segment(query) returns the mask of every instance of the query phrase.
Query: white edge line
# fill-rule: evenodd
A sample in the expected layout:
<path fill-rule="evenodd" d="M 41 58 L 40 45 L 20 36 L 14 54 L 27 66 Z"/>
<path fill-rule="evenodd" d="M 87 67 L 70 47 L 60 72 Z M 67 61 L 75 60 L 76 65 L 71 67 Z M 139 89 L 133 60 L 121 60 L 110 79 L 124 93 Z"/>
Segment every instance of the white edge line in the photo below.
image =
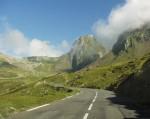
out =
<path fill-rule="evenodd" d="M 77 93 L 76 96 L 80 94 L 81 93 Z"/>
<path fill-rule="evenodd" d="M 66 100 L 66 98 L 60 100 L 62 100 L 62 101 Z"/>
<path fill-rule="evenodd" d="M 77 93 L 77 94 L 70 96 L 67 97 L 60 100 L 64 100 L 74 97 L 72 96 L 76 96 L 80 94 L 81 93 Z"/>
<path fill-rule="evenodd" d="M 42 105 L 28 110 L 26 111 L 32 111 L 40 108 L 43 107 L 50 105 L 51 104 L 44 104 L 46 105 Z"/>
<path fill-rule="evenodd" d="M 69 96 L 66 98 L 72 98 L 74 96 Z"/>
<path fill-rule="evenodd" d="M 25 111 L 32 111 L 40 108 L 43 107 L 50 105 L 51 104 L 45 104 L 34 108 L 32 108 L 28 110 Z M 74 96 L 69 96 L 61 100 L 67 100 L 65 99 L 71 98 L 76 95 L 72 95 Z M 75 94 L 77 95 L 81 94 L 79 93 Z"/>
<path fill-rule="evenodd" d="M 83 119 L 87 119 L 89 114 L 87 113 L 86 113 L 83 118 Z"/>
<path fill-rule="evenodd" d="M 67 97 L 61 100 L 65 100 L 71 98 L 80 94 L 81 93 L 77 93 L 77 94 L 70 96 Z"/>

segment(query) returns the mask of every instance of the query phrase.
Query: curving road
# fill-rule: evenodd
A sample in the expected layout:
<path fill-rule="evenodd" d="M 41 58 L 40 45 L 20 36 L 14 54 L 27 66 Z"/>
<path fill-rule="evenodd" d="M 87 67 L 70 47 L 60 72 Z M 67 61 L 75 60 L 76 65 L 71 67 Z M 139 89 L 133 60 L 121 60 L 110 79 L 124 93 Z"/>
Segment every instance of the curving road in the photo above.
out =
<path fill-rule="evenodd" d="M 48 104 L 43 105 L 17 114 L 11 116 L 9 119 L 119 119 L 142 118 L 146 119 L 144 118 L 150 119 L 150 116 L 147 110 L 139 109 L 135 108 L 134 103 L 128 99 L 121 97 L 117 97 L 113 92 L 104 90 L 85 89 L 81 89 L 81 93 L 69 97 L 54 103 Z"/>

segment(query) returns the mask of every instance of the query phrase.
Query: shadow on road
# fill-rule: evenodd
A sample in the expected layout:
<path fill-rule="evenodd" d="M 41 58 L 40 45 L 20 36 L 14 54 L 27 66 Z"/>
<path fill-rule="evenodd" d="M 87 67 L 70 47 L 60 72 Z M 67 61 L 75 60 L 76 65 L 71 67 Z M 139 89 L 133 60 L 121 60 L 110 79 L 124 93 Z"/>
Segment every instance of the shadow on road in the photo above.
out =
<path fill-rule="evenodd" d="M 115 105 L 119 106 L 119 108 L 121 112 L 125 118 L 123 119 L 150 119 L 150 107 L 147 106 L 147 107 L 138 106 L 135 102 L 128 98 L 119 96 L 114 96 L 116 97 L 111 97 L 107 98 L 107 100 L 114 104 L 117 104 Z M 131 110 L 135 112 L 134 118 L 128 118 L 128 113 L 124 112 L 126 110 Z M 125 109 L 124 111 L 121 110 L 122 106 L 124 110 Z"/>

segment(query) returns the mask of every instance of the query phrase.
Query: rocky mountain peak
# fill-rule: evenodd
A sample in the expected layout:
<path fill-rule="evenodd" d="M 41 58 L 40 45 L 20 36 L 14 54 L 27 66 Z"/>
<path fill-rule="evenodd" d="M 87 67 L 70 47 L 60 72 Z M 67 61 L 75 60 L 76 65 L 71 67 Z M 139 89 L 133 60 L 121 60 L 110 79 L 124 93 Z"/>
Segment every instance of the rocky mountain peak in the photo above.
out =
<path fill-rule="evenodd" d="M 114 46 L 112 50 L 115 55 L 117 55 L 121 53 L 122 52 L 127 52 L 132 49 L 132 50 L 137 49 L 137 50 L 141 48 L 143 50 L 148 47 L 147 44 L 149 44 L 150 46 L 150 28 L 148 27 L 143 27 L 132 31 L 128 31 L 124 33 L 121 35 L 120 36 L 118 40 Z M 144 47 L 141 46 L 143 45 Z"/>
<path fill-rule="evenodd" d="M 105 51 L 104 47 L 99 43 L 93 35 L 84 35 L 86 36 L 81 36 L 78 40 L 77 39 L 73 45 L 72 49 L 70 53 L 70 58 L 73 70 L 74 69 L 80 69 L 91 63 L 97 59 L 97 58 L 101 58 L 104 55 Z"/>

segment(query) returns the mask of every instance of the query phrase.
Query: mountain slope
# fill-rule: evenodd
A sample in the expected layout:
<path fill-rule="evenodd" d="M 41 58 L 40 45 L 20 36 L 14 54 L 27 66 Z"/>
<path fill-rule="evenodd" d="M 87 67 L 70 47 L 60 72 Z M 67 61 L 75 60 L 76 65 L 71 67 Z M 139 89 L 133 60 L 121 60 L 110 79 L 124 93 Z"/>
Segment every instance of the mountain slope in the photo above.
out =
<path fill-rule="evenodd" d="M 23 71 L 23 69 L 21 69 L 15 65 L 15 62 L 17 62 L 16 59 L 9 56 L 5 55 L 1 53 L 0 54 L 0 79 L 15 78 L 19 77 L 19 76 Z"/>
<path fill-rule="evenodd" d="M 89 67 L 95 67 L 101 65 L 101 66 L 106 65 L 112 65 L 110 64 L 115 63 L 134 59 L 138 58 L 138 59 L 142 57 L 148 53 L 150 52 L 150 27 L 148 26 L 144 26 L 144 27 L 137 29 L 128 31 L 120 35 L 120 36 L 117 41 L 114 45 L 111 51 L 105 55 L 102 59 L 99 59 Z"/>
<path fill-rule="evenodd" d="M 117 56 L 118 55 L 122 55 L 126 54 L 127 56 L 132 58 L 134 57 L 136 58 L 144 56 L 144 55 L 150 51 L 150 28 L 146 27 L 141 27 L 143 28 L 137 29 L 133 31 L 126 32 L 120 36 L 118 40 L 114 46 L 112 50 L 113 54 Z"/>
<path fill-rule="evenodd" d="M 69 56 L 70 55 L 66 54 L 64 55 L 63 55 L 59 57 L 50 57 L 44 56 L 46 57 L 41 56 L 40 58 L 40 56 L 36 57 L 38 56 L 28 57 L 24 58 L 25 60 L 32 63 L 33 64 L 37 64 L 34 68 L 34 70 L 38 72 L 42 72 L 46 74 L 58 73 L 62 72 L 71 68 L 70 62 L 69 60 Z"/>
<path fill-rule="evenodd" d="M 85 68 L 74 73 L 70 73 L 62 75 L 58 78 L 60 78 L 63 80 L 65 85 L 66 84 L 72 86 L 82 87 L 87 88 L 101 88 L 105 89 L 114 90 L 118 93 L 132 98 L 136 100 L 139 103 L 150 104 L 150 93 L 149 95 L 150 87 L 150 82 L 149 78 L 150 70 L 150 54 L 149 56 L 150 50 L 150 28 L 148 27 L 142 27 L 142 28 L 131 31 L 129 31 L 121 35 L 111 51 L 102 58 L 93 63 Z M 58 80 L 57 75 L 52 78 Z"/>
<path fill-rule="evenodd" d="M 143 62 L 140 69 L 137 71 L 133 73 L 126 77 L 122 77 L 122 82 L 121 80 L 120 85 L 114 90 L 118 93 L 129 97 L 131 97 L 138 102 L 144 104 L 148 106 L 150 103 L 150 79 L 149 81 L 150 73 L 150 54 L 148 55 L 147 55 L 140 60 L 143 61 Z"/>
<path fill-rule="evenodd" d="M 98 58 L 100 58 L 104 55 L 105 51 L 104 47 L 97 41 L 93 35 L 86 35 L 81 37 L 77 40 L 75 42 L 73 45 L 73 47 L 70 53 L 70 58 L 72 66 L 73 69 L 76 70 L 80 69 L 93 62 Z"/>
<path fill-rule="evenodd" d="M 44 76 L 45 77 L 51 76 L 55 74 L 55 75 L 65 69 L 68 68 L 68 55 L 65 55 L 58 58 L 40 57 L 33 57 L 21 59 L 13 58 L 11 56 L 3 55 L 5 54 L 0 54 L 0 118 L 2 118 L 6 116 L 8 116 L 12 113 L 14 113 L 25 110 L 29 108 L 33 107 L 54 101 L 65 97 L 75 92 L 72 89 L 65 87 L 62 85 L 55 84 L 48 80 L 45 80 Z"/>

